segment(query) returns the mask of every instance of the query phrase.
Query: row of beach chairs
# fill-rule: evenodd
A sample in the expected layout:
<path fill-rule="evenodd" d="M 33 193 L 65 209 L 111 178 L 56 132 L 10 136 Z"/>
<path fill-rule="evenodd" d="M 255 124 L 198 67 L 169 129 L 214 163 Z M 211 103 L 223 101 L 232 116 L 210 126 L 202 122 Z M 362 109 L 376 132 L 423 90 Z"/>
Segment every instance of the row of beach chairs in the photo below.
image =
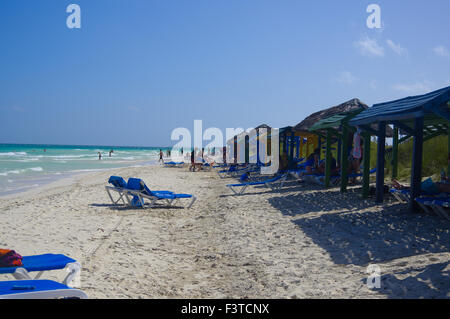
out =
<path fill-rule="evenodd" d="M 241 177 L 241 182 L 225 185 L 236 195 L 240 195 L 244 194 L 248 187 L 253 186 L 263 185 L 273 190 L 281 189 L 290 175 L 297 177 L 299 173 L 304 172 L 304 168 L 300 163 L 298 168 L 280 172 L 278 174 L 259 180 L 253 180 L 251 177 L 260 171 L 260 166 L 254 165 L 240 166 L 234 165 L 217 172 L 221 178 L 232 177 Z M 428 213 L 433 213 L 445 219 L 450 220 L 449 207 L 450 209 L 450 194 L 441 194 L 438 196 L 423 195 L 414 199 L 424 211 Z M 399 202 L 408 202 L 410 198 L 410 191 L 406 189 L 399 190 L 397 189 L 391 189 L 390 192 Z M 325 175 L 321 174 L 302 175 L 302 180 L 324 186 Z M 340 180 L 340 174 L 332 175 L 330 181 L 332 185 L 336 185 Z M 356 174 L 349 174 L 348 178 L 356 179 L 362 177 L 362 173 Z M 369 171 L 371 175 L 377 172 L 375 167 Z M 249 181 L 244 181 L 243 177 Z"/>
<path fill-rule="evenodd" d="M 419 206 L 426 212 L 431 214 L 432 213 L 445 219 L 450 220 L 450 215 L 448 211 L 450 207 L 450 194 L 440 194 L 436 196 L 432 196 L 425 193 L 415 199 Z M 410 189 L 399 189 L 391 188 L 390 192 L 400 203 L 404 203 L 409 202 L 410 198 Z"/>

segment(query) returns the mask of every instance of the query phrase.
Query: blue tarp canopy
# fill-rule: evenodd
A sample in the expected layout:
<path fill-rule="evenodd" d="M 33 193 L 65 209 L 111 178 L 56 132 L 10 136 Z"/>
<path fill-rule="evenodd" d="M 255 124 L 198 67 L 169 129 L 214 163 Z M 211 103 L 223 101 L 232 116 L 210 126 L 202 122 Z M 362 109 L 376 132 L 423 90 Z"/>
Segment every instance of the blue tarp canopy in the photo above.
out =
<path fill-rule="evenodd" d="M 418 117 L 422 117 L 427 115 L 434 114 L 446 119 L 448 121 L 450 121 L 450 106 L 447 104 L 450 100 L 450 86 L 433 92 L 418 96 L 413 96 L 393 101 L 373 105 L 372 107 L 362 112 L 350 121 L 349 124 L 354 126 L 374 123 L 384 121 L 388 122 L 405 120 Z"/>

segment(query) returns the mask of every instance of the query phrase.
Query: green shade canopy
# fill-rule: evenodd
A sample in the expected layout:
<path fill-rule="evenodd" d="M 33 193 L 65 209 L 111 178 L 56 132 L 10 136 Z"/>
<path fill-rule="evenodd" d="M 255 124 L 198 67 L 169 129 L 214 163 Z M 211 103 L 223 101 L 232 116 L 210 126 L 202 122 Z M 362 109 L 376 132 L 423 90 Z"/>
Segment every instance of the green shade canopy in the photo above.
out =
<path fill-rule="evenodd" d="M 383 103 L 375 104 L 370 108 L 362 112 L 350 121 L 350 125 L 361 125 L 384 121 L 391 123 L 394 121 L 402 121 L 424 116 L 428 117 L 425 120 L 435 119 L 440 117 L 450 121 L 450 107 L 448 103 L 450 100 L 450 86 L 423 95 L 408 97 L 401 99 Z"/>
<path fill-rule="evenodd" d="M 337 114 L 327 118 L 319 121 L 310 127 L 310 131 L 315 131 L 329 129 L 334 128 L 332 129 L 337 129 L 342 125 L 347 124 L 349 120 L 353 118 L 356 114 L 360 113 L 363 110 L 355 110 L 351 112 Z"/>

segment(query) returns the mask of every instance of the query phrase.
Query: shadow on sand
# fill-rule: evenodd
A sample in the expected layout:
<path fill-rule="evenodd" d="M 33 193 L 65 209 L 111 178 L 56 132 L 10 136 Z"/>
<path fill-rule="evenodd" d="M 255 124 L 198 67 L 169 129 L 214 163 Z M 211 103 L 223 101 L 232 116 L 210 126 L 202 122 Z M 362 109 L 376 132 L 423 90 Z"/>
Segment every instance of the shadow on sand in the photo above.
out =
<path fill-rule="evenodd" d="M 134 207 L 126 205 L 103 204 L 98 204 L 94 203 L 89 205 L 89 206 L 94 207 L 105 207 L 109 208 L 113 210 L 123 211 L 142 210 L 140 211 L 147 209 L 162 209 L 160 208 L 169 209 L 182 209 L 185 207 L 179 206 L 174 206 L 162 205 L 158 204 L 151 207 L 146 203 L 144 207 L 145 208 L 138 207 Z"/>
<path fill-rule="evenodd" d="M 360 197 L 360 188 L 350 189 L 346 194 L 340 193 L 338 188 L 330 189 L 323 193 L 323 187 L 308 185 L 298 192 L 296 193 L 273 197 L 269 199 L 269 203 L 274 207 L 281 211 L 282 214 L 289 216 L 293 216 L 316 212 L 341 210 L 350 211 L 365 209 L 373 206 L 373 201 L 369 199 L 363 201 Z"/>
<path fill-rule="evenodd" d="M 403 277 L 408 276 L 404 279 L 399 279 L 395 276 L 391 274 L 381 275 L 380 282 L 380 288 L 375 290 L 381 293 L 387 295 L 388 298 L 416 299 L 421 298 L 449 298 L 450 272 L 449 261 L 439 263 L 400 272 L 396 272 L 396 275 Z M 367 282 L 365 278 L 363 282 L 365 286 Z"/>
<path fill-rule="evenodd" d="M 326 250 L 335 264 L 346 265 L 355 265 L 365 267 L 370 264 L 393 262 L 394 268 L 396 259 L 427 254 L 450 252 L 450 241 L 449 222 L 438 217 L 430 215 L 409 213 L 406 205 L 399 204 L 380 206 L 376 207 L 372 200 L 361 200 L 358 194 L 341 194 L 337 191 L 332 190 L 325 192 L 310 192 L 272 198 L 268 201 L 284 214 L 292 217 L 292 222 L 296 225 L 316 244 Z M 449 262 L 437 263 L 438 259 L 431 257 L 421 256 L 428 259 L 427 265 L 421 266 L 418 261 L 413 261 L 414 266 L 398 273 L 382 275 L 382 286 L 379 292 L 387 295 L 391 298 L 417 298 L 421 297 L 438 298 L 449 298 L 445 295 L 450 291 Z M 399 269 L 405 268 L 407 263 L 399 261 Z M 307 214 L 323 211 L 323 214 Z M 401 280 L 396 277 L 403 278 L 406 274 L 406 278 Z"/>
<path fill-rule="evenodd" d="M 385 209 L 381 211 L 353 212 L 325 214 L 315 218 L 300 218 L 292 221 L 317 244 L 328 251 L 335 264 L 351 264 L 363 266 L 369 263 L 384 262 L 396 259 L 420 254 L 450 252 L 450 235 L 448 231 L 449 223 L 436 217 L 418 214 L 411 214 L 405 210 Z"/>

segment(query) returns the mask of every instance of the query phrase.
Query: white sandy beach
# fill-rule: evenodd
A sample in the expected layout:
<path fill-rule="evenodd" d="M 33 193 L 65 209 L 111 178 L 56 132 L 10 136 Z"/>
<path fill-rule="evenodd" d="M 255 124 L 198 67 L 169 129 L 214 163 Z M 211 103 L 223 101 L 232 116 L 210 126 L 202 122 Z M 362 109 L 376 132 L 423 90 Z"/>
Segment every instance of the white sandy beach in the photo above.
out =
<path fill-rule="evenodd" d="M 407 213 L 406 206 L 391 202 L 376 206 L 371 200 L 361 200 L 358 192 L 339 193 L 337 188 L 326 190 L 293 182 L 277 193 L 258 187 L 250 188 L 247 195 L 236 197 L 225 187 L 232 179 L 220 179 L 215 172 L 189 172 L 187 168 L 147 167 L 125 168 L 79 176 L 49 185 L 41 190 L 0 198 L 0 247 L 13 249 L 22 255 L 50 253 L 62 253 L 82 263 L 81 288 L 92 298 L 446 298 L 450 297 L 450 229 L 448 221 L 432 216 Z M 104 187 L 110 175 L 142 178 L 151 189 L 193 194 L 199 197 L 192 209 L 163 208 L 143 209 L 118 208 L 112 206 Z M 368 264 L 377 264 L 381 270 L 381 288 L 373 290 L 366 287 L 367 269 Z M 60 280 L 66 275 L 62 270 L 45 273 L 44 278 Z M 0 275 L 0 280 L 9 280 L 10 276 Z"/>

